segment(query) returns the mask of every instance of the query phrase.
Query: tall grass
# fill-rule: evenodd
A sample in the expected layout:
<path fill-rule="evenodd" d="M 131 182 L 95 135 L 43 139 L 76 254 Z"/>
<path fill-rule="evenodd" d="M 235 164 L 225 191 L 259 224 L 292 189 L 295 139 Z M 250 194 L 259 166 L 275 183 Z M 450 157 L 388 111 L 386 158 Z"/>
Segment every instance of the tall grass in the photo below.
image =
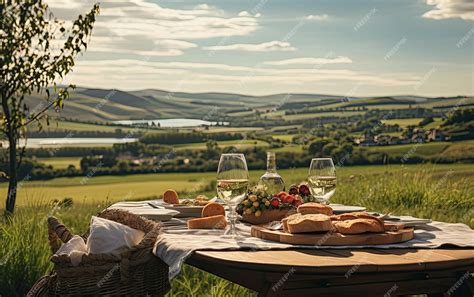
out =
<path fill-rule="evenodd" d="M 337 193 L 334 197 L 334 202 L 350 205 L 365 205 L 368 209 L 386 213 L 405 214 L 450 222 L 462 222 L 474 228 L 474 187 L 472 171 L 461 175 L 447 169 L 440 171 L 424 169 L 409 170 L 387 167 L 385 171 L 379 169 L 372 174 L 370 169 L 359 170 L 345 169 L 338 176 Z M 69 207 L 54 207 L 50 204 L 41 203 L 20 207 L 11 219 L 0 219 L 0 296 L 23 296 L 37 279 L 51 270 L 52 266 L 49 260 L 50 252 L 47 240 L 46 219 L 48 215 L 58 216 L 75 234 L 81 234 L 86 230 L 91 216 L 105 208 L 108 201 L 92 205 L 76 203 Z M 247 296 L 255 293 L 237 285 L 186 265 L 181 274 L 173 281 L 170 296 Z M 299 182 L 304 176 L 296 175 L 292 177 L 286 177 L 287 183 Z"/>

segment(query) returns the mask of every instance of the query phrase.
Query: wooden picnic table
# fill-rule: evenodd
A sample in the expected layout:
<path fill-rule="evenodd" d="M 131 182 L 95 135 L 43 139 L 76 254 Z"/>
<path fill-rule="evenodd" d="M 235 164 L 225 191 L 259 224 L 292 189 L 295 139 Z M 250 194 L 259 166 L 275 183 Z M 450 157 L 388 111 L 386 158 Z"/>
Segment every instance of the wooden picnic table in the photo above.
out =
<path fill-rule="evenodd" d="M 443 248 L 435 249 L 374 249 L 277 250 L 263 251 L 197 251 L 187 260 L 188 264 L 258 292 L 259 296 L 329 296 L 333 297 L 346 296 L 400 296 L 412 294 L 428 294 L 428 296 L 474 296 L 474 283 L 471 275 L 474 271 L 474 249 Z"/>

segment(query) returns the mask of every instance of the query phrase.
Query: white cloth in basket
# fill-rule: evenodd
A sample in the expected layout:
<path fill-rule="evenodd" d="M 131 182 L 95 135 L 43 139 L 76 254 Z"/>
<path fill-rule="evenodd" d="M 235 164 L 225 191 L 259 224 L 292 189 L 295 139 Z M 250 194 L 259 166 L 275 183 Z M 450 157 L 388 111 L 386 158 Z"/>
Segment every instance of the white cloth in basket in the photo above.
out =
<path fill-rule="evenodd" d="M 87 253 L 87 247 L 82 237 L 75 235 L 67 242 L 62 245 L 61 246 L 56 253 L 58 255 L 66 255 L 70 257 L 72 265 L 77 267 L 82 260 L 82 256 Z"/>
<path fill-rule="evenodd" d="M 87 240 L 87 250 L 89 254 L 112 254 L 117 256 L 140 243 L 144 236 L 144 232 L 140 230 L 137 230 L 123 224 L 95 216 L 92 216 L 89 236 Z"/>

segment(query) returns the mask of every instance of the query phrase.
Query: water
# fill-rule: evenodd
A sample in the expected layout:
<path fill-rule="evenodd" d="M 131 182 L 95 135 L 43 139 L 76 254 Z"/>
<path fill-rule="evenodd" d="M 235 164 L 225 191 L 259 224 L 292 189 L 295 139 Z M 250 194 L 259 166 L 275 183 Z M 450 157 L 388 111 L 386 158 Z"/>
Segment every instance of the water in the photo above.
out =
<path fill-rule="evenodd" d="M 163 127 L 169 128 L 190 127 L 208 126 L 217 125 L 218 122 L 213 122 L 197 119 L 176 118 L 174 119 L 166 119 L 144 120 L 125 120 L 113 121 L 114 124 L 127 125 L 145 125 L 154 126 L 152 125 Z M 219 122 L 219 124 L 224 125 L 228 125 L 228 122 Z"/>
<path fill-rule="evenodd" d="M 109 146 L 114 144 L 135 142 L 139 139 L 135 138 L 79 138 L 65 137 L 63 138 L 28 138 L 26 143 L 28 148 L 47 148 L 56 147 L 79 146 L 101 146 L 99 145 Z M 8 147 L 8 143 L 5 141 L 1 142 L 2 147 Z M 24 140 L 21 140 L 19 145 L 24 146 L 25 142 Z"/>

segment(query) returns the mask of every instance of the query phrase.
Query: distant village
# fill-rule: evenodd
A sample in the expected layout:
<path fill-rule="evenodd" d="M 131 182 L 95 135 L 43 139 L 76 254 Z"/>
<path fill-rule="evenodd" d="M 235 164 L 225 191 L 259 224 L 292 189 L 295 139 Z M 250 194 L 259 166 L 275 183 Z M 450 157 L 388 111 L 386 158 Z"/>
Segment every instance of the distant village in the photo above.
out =
<path fill-rule="evenodd" d="M 438 141 L 448 141 L 450 138 L 438 129 L 431 129 L 427 130 L 419 128 L 416 128 L 410 131 L 405 135 L 399 136 L 395 136 L 386 134 L 370 135 L 364 135 L 354 140 L 355 144 L 362 146 L 377 146 L 394 145 L 401 144 L 418 143 L 422 143 Z"/>

